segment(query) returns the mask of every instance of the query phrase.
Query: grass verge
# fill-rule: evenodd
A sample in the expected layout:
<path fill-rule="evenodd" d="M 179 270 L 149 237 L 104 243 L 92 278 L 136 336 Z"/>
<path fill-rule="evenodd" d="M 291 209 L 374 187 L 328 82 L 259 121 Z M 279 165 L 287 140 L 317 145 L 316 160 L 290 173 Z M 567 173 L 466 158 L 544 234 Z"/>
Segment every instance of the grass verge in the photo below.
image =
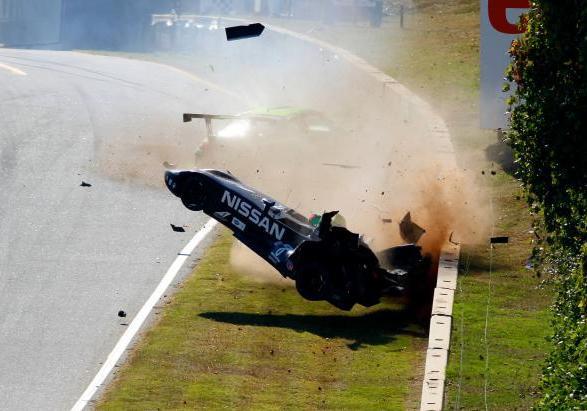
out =
<path fill-rule="evenodd" d="M 102 410 L 195 408 L 202 409 L 374 409 L 402 409 L 415 407 L 417 403 L 407 403 L 415 364 L 422 361 L 422 350 L 426 343 L 424 329 L 407 323 L 400 309 L 389 305 L 343 313 L 324 303 L 310 303 L 303 301 L 294 288 L 276 284 L 261 284 L 236 274 L 228 264 L 232 238 L 226 230 L 221 237 L 209 250 L 192 275 L 164 310 L 156 326 L 146 333 L 126 365 L 119 372 L 114 383 L 104 395 L 97 408 Z"/>
<path fill-rule="evenodd" d="M 495 208 L 499 211 L 495 229 L 496 235 L 509 235 L 510 243 L 506 245 L 495 245 L 493 249 L 486 245 L 467 245 L 462 248 L 461 269 L 453 314 L 453 330 L 449 366 L 447 370 L 446 409 L 467 409 L 517 410 L 530 409 L 539 396 L 538 388 L 543 361 L 550 346 L 546 339 L 550 331 L 549 307 L 552 301 L 552 288 L 542 286 L 542 281 L 532 270 L 525 268 L 533 235 L 529 233 L 528 212 L 519 185 L 506 175 L 500 175 L 491 186 Z"/>

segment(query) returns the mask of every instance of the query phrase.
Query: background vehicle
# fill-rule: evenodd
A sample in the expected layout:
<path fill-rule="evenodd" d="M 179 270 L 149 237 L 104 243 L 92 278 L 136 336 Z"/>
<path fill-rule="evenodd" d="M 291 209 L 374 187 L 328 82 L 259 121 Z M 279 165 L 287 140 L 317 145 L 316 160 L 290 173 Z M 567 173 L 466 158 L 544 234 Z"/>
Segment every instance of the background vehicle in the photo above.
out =
<path fill-rule="evenodd" d="M 324 114 L 315 110 L 285 106 L 272 108 L 259 108 L 234 115 L 197 114 L 187 113 L 183 115 L 183 122 L 190 122 L 194 119 L 200 118 L 205 120 L 208 139 L 231 139 L 260 137 L 267 136 L 273 138 L 291 133 L 317 134 L 333 132 L 333 126 Z M 216 133 L 213 126 L 213 119 L 216 123 L 229 122 L 221 125 L 220 130 Z"/>

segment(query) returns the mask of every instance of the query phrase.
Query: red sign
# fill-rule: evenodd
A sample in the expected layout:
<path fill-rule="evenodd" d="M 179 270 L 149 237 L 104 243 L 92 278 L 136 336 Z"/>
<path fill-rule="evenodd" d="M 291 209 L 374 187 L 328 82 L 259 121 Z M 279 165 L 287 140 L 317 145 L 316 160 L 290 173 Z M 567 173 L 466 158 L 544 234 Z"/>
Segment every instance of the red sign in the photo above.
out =
<path fill-rule="evenodd" d="M 488 14 L 490 23 L 494 29 L 502 33 L 509 34 L 519 34 L 523 32 L 517 24 L 513 24 L 508 21 L 507 14 L 508 9 L 516 8 L 521 9 L 530 7 L 530 0 L 488 0 Z"/>

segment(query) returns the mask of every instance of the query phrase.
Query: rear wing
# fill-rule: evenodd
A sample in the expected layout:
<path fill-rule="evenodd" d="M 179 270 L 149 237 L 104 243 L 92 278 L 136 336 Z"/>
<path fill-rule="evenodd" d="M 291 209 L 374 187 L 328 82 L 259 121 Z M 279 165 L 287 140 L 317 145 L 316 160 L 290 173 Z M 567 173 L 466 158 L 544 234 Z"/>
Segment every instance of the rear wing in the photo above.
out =
<path fill-rule="evenodd" d="M 241 116 L 235 115 L 223 115 L 207 114 L 203 114 L 183 113 L 183 121 L 184 123 L 192 121 L 192 119 L 204 119 L 206 124 L 207 134 L 208 138 L 214 138 L 215 136 L 212 125 L 212 120 L 232 120 L 242 118 Z"/>
<path fill-rule="evenodd" d="M 212 138 L 216 137 L 212 125 L 212 120 L 228 120 L 245 119 L 257 121 L 277 122 L 281 119 L 261 114 L 253 114 L 245 113 L 238 115 L 225 115 L 211 114 L 189 113 L 183 113 L 183 121 L 184 123 L 193 121 L 191 119 L 204 119 L 206 124 L 207 134 L 208 138 Z"/>

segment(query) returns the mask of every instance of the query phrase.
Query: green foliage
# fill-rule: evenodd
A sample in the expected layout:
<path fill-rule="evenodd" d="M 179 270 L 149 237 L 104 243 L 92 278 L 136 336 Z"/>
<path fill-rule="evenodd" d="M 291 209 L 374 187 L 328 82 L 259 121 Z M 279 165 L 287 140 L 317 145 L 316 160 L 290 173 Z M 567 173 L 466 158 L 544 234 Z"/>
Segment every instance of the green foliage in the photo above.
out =
<path fill-rule="evenodd" d="M 543 265 L 556 275 L 557 295 L 553 310 L 553 347 L 543 372 L 543 398 L 536 406 L 541 409 L 587 409 L 587 403 L 587 179 L 587 3 L 574 0 L 549 1 L 535 0 L 529 13 L 526 33 L 520 40 L 513 43 L 510 51 L 512 62 L 507 74 L 510 82 L 516 82 L 517 88 L 509 103 L 511 107 L 511 130 L 509 136 L 519 170 L 519 176 L 528 190 L 530 203 L 537 214 L 542 215 L 549 247 Z"/>
<path fill-rule="evenodd" d="M 543 211 L 545 227 L 550 235 L 549 241 L 578 252 L 587 239 L 587 18 L 587 3 L 570 0 L 553 1 L 538 0 L 529 13 L 527 32 L 520 41 L 515 41 L 511 47 L 512 64 L 508 72 L 508 79 L 517 83 L 517 90 L 512 100 L 511 129 L 509 136 L 519 170 L 519 176 L 529 190 L 531 203 Z"/>
<path fill-rule="evenodd" d="M 569 410 L 573 409 L 582 410 L 587 408 L 587 317 L 586 313 L 587 299 L 587 246 L 584 246 L 581 257 L 573 256 L 559 252 L 554 254 L 551 258 L 556 266 L 559 273 L 557 277 L 558 285 L 558 293 L 554 307 L 553 327 L 554 331 L 551 341 L 554 348 L 547 360 L 543 373 L 542 387 L 544 394 L 542 399 L 538 405 L 538 409 L 553 410 Z"/>

